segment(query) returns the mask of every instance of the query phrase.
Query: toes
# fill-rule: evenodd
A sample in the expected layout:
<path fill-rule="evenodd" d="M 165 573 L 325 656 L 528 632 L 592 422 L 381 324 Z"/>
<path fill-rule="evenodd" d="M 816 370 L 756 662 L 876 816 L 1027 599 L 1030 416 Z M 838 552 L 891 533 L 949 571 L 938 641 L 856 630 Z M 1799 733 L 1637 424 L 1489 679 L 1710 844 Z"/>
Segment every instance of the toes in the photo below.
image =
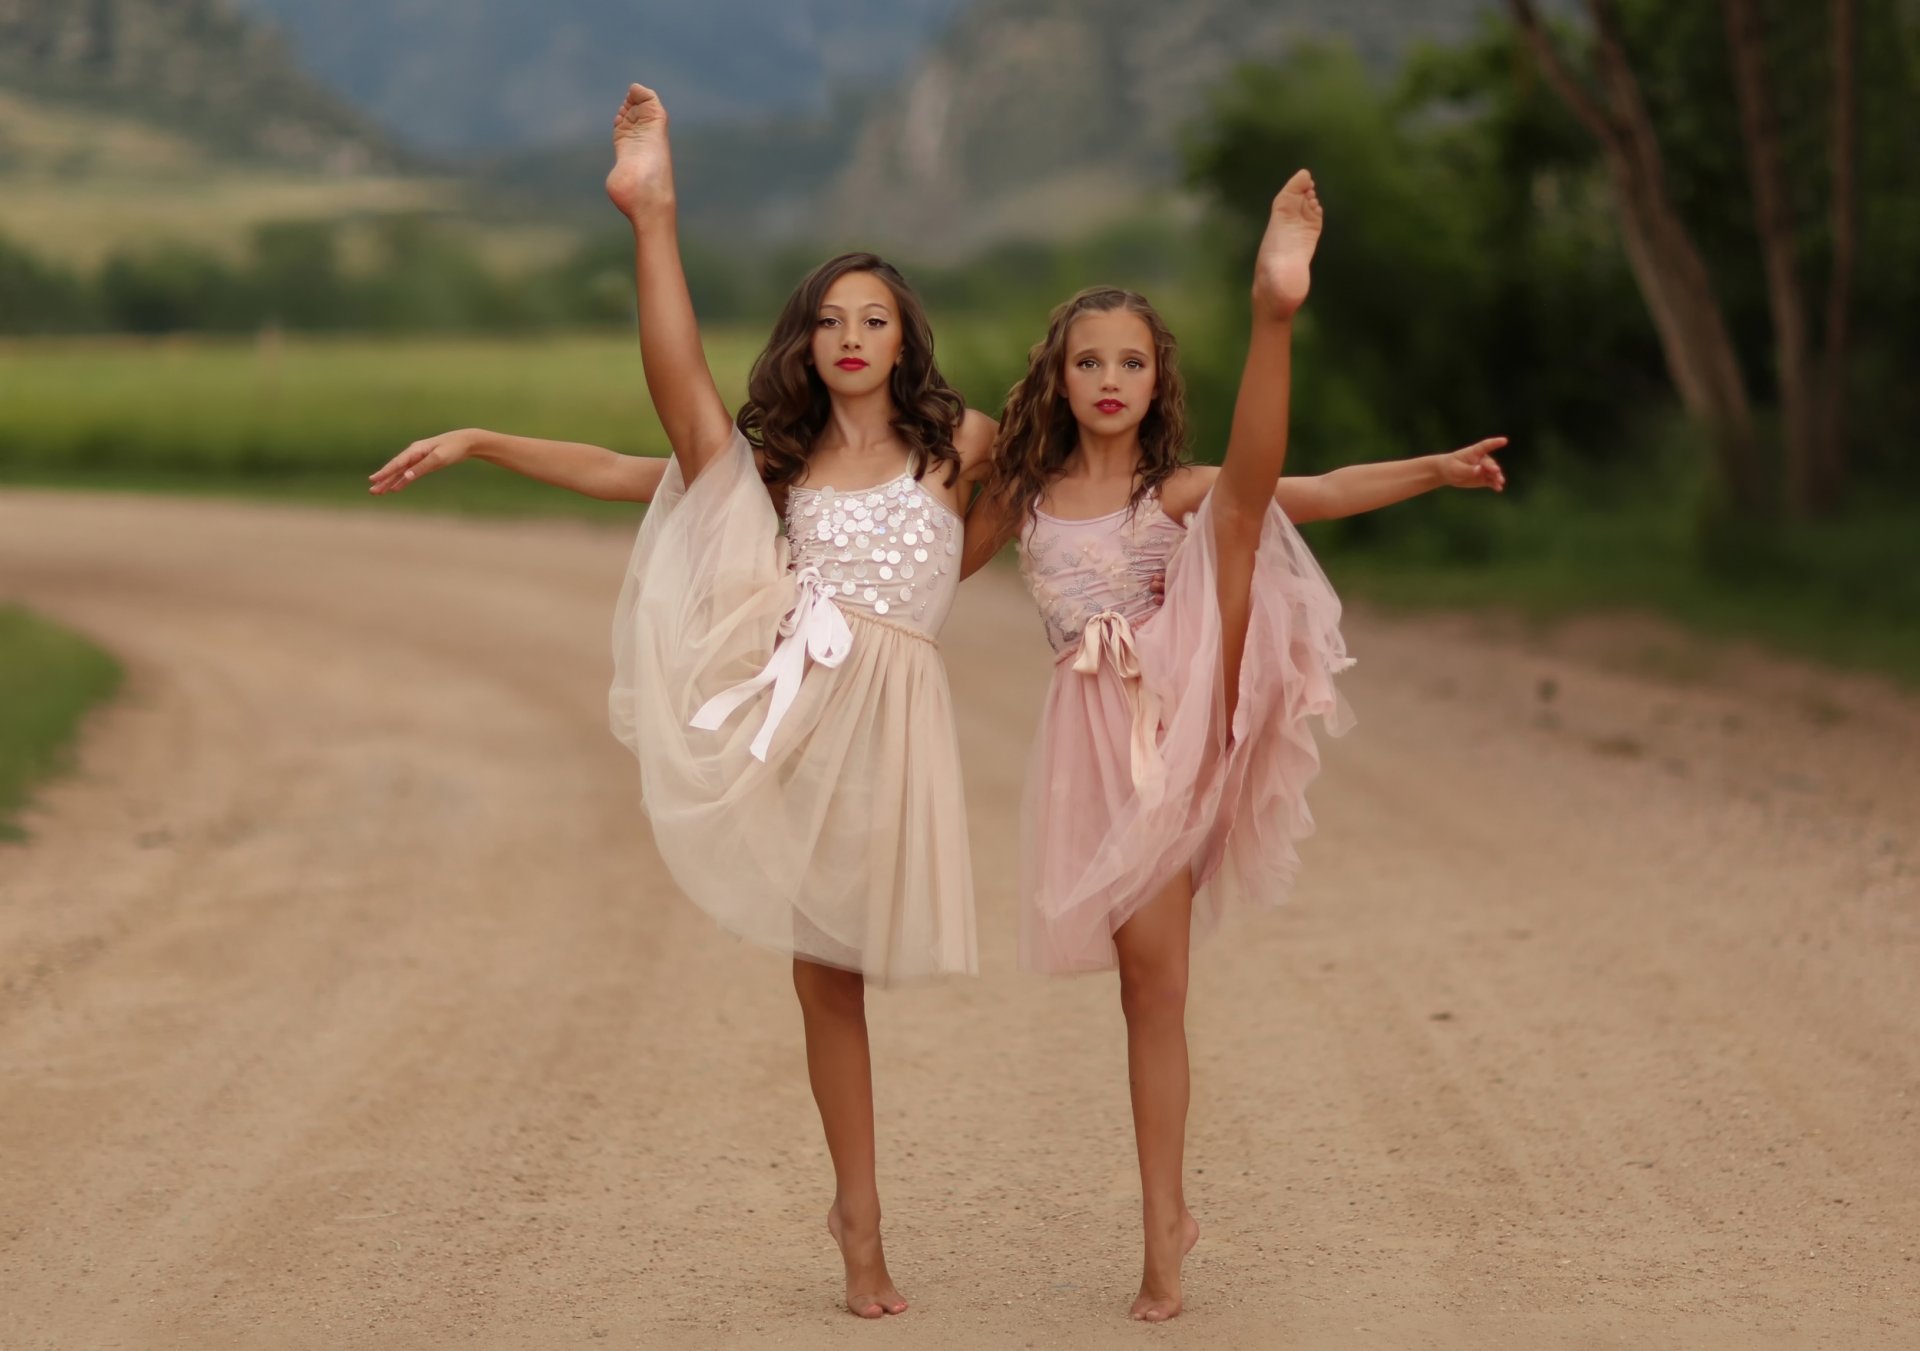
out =
<path fill-rule="evenodd" d="M 1290 196 L 1311 196 L 1314 190 L 1314 184 L 1310 171 L 1302 168 L 1289 178 L 1275 199 L 1276 206 Z"/>

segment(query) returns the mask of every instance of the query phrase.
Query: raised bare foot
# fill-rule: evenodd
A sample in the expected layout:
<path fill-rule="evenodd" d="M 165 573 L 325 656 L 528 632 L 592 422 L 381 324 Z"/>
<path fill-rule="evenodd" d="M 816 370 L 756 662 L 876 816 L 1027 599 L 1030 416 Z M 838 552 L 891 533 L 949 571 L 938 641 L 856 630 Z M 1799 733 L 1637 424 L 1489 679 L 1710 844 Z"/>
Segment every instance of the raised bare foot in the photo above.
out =
<path fill-rule="evenodd" d="M 631 86 L 613 124 L 615 162 L 606 179 L 606 193 L 623 214 L 636 221 L 646 214 L 672 206 L 674 198 L 666 111 L 656 92 L 637 83 Z"/>
<path fill-rule="evenodd" d="M 1256 316 L 1288 320 L 1305 302 L 1310 286 L 1310 264 L 1322 231 L 1324 215 L 1311 174 L 1303 168 L 1290 179 L 1273 201 L 1269 221 L 1257 255 L 1253 295 Z"/>
<path fill-rule="evenodd" d="M 1200 1235 L 1199 1226 L 1190 1212 L 1184 1209 L 1176 1225 L 1160 1228 L 1149 1225 L 1141 1289 L 1130 1309 L 1130 1317 L 1138 1321 L 1163 1322 L 1175 1317 L 1183 1310 L 1181 1270 L 1184 1257 L 1197 1242 Z"/>
<path fill-rule="evenodd" d="M 875 1319 L 907 1311 L 908 1303 L 895 1286 L 887 1270 L 877 1219 L 870 1227 L 851 1225 L 844 1220 L 837 1200 L 828 1213 L 827 1226 L 842 1254 L 846 1275 L 846 1303 L 849 1311 L 863 1318 Z"/>

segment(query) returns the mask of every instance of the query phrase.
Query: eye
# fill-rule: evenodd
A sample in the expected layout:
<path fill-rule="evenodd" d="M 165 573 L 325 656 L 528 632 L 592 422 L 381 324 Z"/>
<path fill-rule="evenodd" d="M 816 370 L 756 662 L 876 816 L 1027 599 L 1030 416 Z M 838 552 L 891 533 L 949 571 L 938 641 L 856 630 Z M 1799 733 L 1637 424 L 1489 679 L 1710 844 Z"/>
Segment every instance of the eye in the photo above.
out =
<path fill-rule="evenodd" d="M 839 322 L 837 318 L 829 316 L 823 316 L 817 322 L 818 326 L 824 328 L 834 326 Z"/>
<path fill-rule="evenodd" d="M 1144 369 L 1146 364 L 1138 358 L 1129 358 L 1125 364 L 1132 369 Z"/>
<path fill-rule="evenodd" d="M 1081 359 L 1077 364 L 1078 368 L 1084 370 L 1096 368 L 1098 364 L 1096 360 L 1089 357 Z"/>
<path fill-rule="evenodd" d="M 868 328 L 883 328 L 887 325 L 887 321 L 883 318 L 875 316 L 871 316 L 866 321 Z"/>

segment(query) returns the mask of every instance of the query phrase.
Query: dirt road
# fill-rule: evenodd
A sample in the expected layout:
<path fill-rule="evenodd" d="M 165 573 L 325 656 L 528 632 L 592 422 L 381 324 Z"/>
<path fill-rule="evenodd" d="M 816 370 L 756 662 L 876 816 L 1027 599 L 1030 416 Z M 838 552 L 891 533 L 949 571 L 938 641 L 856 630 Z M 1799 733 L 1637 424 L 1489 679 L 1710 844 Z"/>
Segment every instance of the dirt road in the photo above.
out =
<path fill-rule="evenodd" d="M 830 1195 L 784 963 L 723 937 L 673 891 L 652 850 L 630 761 L 603 728 L 607 622 L 628 539 L 588 528 L 15 492 L 0 494 L 0 590 L 100 639 L 129 663 L 127 696 L 90 725 L 78 773 L 47 792 L 27 847 L 0 847 L 0 1348 L 1066 1347 L 1916 1347 L 1920 1334 L 1920 705 L 1869 683 L 1704 651 L 1632 624 L 1593 625 L 1546 644 L 1469 622 L 1354 620 L 1356 733 L 1332 748 L 1298 903 L 1235 926 L 1196 960 L 1191 1200 L 1206 1232 L 1188 1267 L 1189 1314 L 1160 1330 L 1125 1323 L 1138 1257 L 1121 1027 L 1110 981 L 1044 982 L 1013 970 L 1010 868 L 1019 775 L 1045 666 L 1038 626 L 1010 574 L 970 584 L 945 637 L 963 724 L 981 889 L 984 978 L 874 996 L 889 1253 L 915 1311 L 869 1327 L 838 1311 L 839 1273 L 821 1222 Z"/>

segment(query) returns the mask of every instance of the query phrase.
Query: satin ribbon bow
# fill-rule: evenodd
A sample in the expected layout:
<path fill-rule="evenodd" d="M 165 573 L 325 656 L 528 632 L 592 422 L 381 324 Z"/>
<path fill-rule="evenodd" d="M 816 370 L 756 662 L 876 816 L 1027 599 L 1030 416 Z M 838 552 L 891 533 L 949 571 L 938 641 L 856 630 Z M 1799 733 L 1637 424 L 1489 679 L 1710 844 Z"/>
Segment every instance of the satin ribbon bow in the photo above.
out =
<path fill-rule="evenodd" d="M 1158 802 L 1164 787 L 1164 767 L 1156 740 L 1160 719 L 1160 697 L 1144 687 L 1133 632 L 1127 619 L 1117 612 L 1105 611 L 1088 619 L 1082 634 L 1080 651 L 1072 667 L 1078 673 L 1096 675 L 1105 660 L 1120 679 L 1132 713 L 1130 764 L 1132 782 L 1143 803 L 1150 806 Z"/>
<path fill-rule="evenodd" d="M 817 567 L 807 566 L 795 572 L 796 598 L 793 608 L 783 617 L 778 630 L 779 639 L 767 664 L 758 674 L 715 695 L 696 712 L 689 725 L 700 730 L 717 730 L 732 713 L 769 685 L 773 690 L 767 715 L 750 748 L 755 758 L 765 762 L 773 735 L 798 694 L 808 661 L 827 667 L 839 667 L 851 650 L 852 632 L 845 615 L 831 598 L 832 586 L 824 582 Z"/>

